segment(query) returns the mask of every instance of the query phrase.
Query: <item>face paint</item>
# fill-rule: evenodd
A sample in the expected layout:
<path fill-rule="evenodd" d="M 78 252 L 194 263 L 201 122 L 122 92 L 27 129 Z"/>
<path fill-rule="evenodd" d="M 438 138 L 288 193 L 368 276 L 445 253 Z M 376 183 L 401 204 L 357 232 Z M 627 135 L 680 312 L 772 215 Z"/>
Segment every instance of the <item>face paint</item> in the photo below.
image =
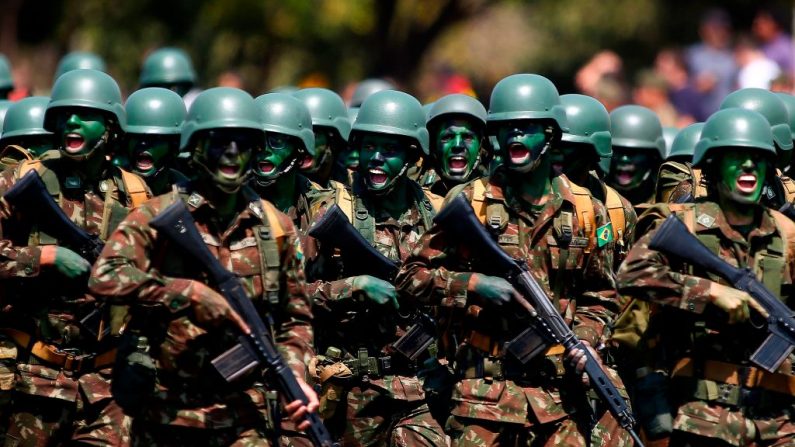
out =
<path fill-rule="evenodd" d="M 405 174 L 407 164 L 408 148 L 405 142 L 399 137 L 388 135 L 372 133 L 365 133 L 361 139 L 359 154 L 359 172 L 365 180 L 367 188 L 373 193 L 385 193 L 391 190 L 398 178 Z"/>
<path fill-rule="evenodd" d="M 554 148 L 551 152 L 550 156 L 551 160 L 552 175 L 557 176 L 564 174 L 571 179 L 578 178 L 589 171 L 591 167 L 592 158 L 587 152 L 594 150 L 586 144 L 576 143 L 562 142 L 559 147 Z"/>
<path fill-rule="evenodd" d="M 68 109 L 58 115 L 56 122 L 56 137 L 66 155 L 74 157 L 89 155 L 103 140 L 108 130 L 108 121 L 103 113 L 87 109 Z"/>
<path fill-rule="evenodd" d="M 720 154 L 716 167 L 720 177 L 718 193 L 721 197 L 740 204 L 759 204 L 768 166 L 768 161 L 759 151 L 750 151 L 746 149 L 732 148 Z"/>
<path fill-rule="evenodd" d="M 128 158 L 131 170 L 135 173 L 143 177 L 149 177 L 154 175 L 165 167 L 167 158 L 175 143 L 165 136 L 159 135 L 127 134 L 127 142 Z"/>
<path fill-rule="evenodd" d="M 653 161 L 653 150 L 647 149 L 637 149 L 621 147 L 614 147 L 610 168 L 610 179 L 609 183 L 613 186 L 623 189 L 632 189 L 638 187 L 651 173 Z"/>
<path fill-rule="evenodd" d="M 194 160 L 204 167 L 210 181 L 223 191 L 227 193 L 236 192 L 245 181 L 249 170 L 249 164 L 253 152 L 261 147 L 261 133 L 245 129 L 218 129 L 211 131 L 200 137 Z"/>
<path fill-rule="evenodd" d="M 293 159 L 298 153 L 298 140 L 287 135 L 273 132 L 266 133 L 266 143 L 263 149 L 255 154 L 255 163 L 253 171 L 257 177 L 265 181 L 274 180 L 287 170 L 295 160 Z"/>
<path fill-rule="evenodd" d="M 442 122 L 435 140 L 435 156 L 440 175 L 449 180 L 460 182 L 466 181 L 478 163 L 481 145 L 481 135 L 469 120 L 461 119 L 449 119 Z"/>
<path fill-rule="evenodd" d="M 343 166 L 344 166 L 350 171 L 357 171 L 359 164 L 359 150 L 354 148 L 347 148 L 339 153 L 339 158 Z"/>
<path fill-rule="evenodd" d="M 551 135 L 545 131 L 545 126 L 537 121 L 527 120 L 500 122 L 497 132 L 498 143 L 503 150 L 503 165 L 508 169 L 519 172 L 530 172 L 537 166 Z"/>
<path fill-rule="evenodd" d="M 306 152 L 300 166 L 301 171 L 312 174 L 317 172 L 323 165 L 328 158 L 332 157 L 331 136 L 325 131 L 321 130 L 317 130 L 314 132 L 315 138 L 315 153 L 314 157 Z"/>

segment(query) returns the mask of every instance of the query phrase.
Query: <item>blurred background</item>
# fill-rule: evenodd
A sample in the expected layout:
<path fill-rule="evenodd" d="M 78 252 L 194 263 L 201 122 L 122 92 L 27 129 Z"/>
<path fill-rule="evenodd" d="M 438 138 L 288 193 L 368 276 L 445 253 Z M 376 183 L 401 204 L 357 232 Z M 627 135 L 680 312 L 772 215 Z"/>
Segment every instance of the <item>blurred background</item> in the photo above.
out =
<path fill-rule="evenodd" d="M 11 62 L 16 88 L 11 97 L 48 93 L 58 60 L 69 51 L 91 51 L 100 55 L 127 94 L 136 88 L 141 66 L 147 54 L 162 45 L 183 48 L 191 57 L 199 77 L 198 86 L 237 85 L 256 95 L 284 86 L 325 86 L 349 97 L 357 81 L 367 77 L 385 77 L 426 103 L 451 92 L 469 92 L 487 102 L 490 88 L 504 76 L 518 72 L 535 72 L 553 79 L 562 93 L 581 92 L 597 97 L 609 108 L 628 102 L 640 103 L 658 112 L 664 124 L 681 126 L 706 117 L 727 92 L 739 87 L 756 86 L 791 92 L 793 68 L 792 17 L 793 1 L 724 1 L 711 3 L 680 0 L 433 0 L 147 0 L 125 1 L 99 0 L 0 0 L 0 50 Z"/>

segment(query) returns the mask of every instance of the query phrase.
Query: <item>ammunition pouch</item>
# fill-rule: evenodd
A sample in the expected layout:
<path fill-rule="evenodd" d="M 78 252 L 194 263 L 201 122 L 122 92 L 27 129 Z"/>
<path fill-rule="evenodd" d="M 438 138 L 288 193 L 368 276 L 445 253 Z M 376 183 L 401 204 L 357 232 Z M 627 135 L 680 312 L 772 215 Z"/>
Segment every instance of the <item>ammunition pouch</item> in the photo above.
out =
<path fill-rule="evenodd" d="M 471 379 L 486 378 L 500 381 L 509 380 L 521 382 L 550 380 L 562 377 L 565 373 L 563 357 L 565 351 L 562 345 L 554 345 L 537 357 L 525 364 L 509 356 L 499 357 L 488 355 L 483 355 L 470 351 L 470 358 L 457 362 L 459 366 L 456 372 L 458 377 L 465 379 Z"/>
<path fill-rule="evenodd" d="M 157 381 L 156 367 L 153 359 L 149 354 L 149 344 L 147 338 L 133 333 L 128 333 L 123 335 L 113 372 L 113 379 L 111 383 L 111 389 L 115 400 L 128 414 L 138 413 L 150 396 L 155 392 Z"/>

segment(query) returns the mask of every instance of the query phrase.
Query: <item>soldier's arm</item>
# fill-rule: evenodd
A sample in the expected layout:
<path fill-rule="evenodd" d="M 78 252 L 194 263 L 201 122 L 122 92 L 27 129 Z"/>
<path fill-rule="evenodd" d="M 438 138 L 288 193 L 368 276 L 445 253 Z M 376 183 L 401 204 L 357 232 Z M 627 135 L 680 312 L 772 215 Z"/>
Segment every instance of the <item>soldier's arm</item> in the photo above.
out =
<path fill-rule="evenodd" d="M 305 377 L 306 371 L 306 366 L 314 355 L 311 305 L 305 289 L 305 278 L 300 253 L 301 247 L 293 223 L 286 215 L 280 214 L 281 225 L 286 231 L 280 250 L 280 290 L 283 306 L 280 313 L 276 319 L 274 328 L 276 344 L 293 371 L 300 377 Z"/>
<path fill-rule="evenodd" d="M 4 202 L 0 202 L 0 279 L 17 278 L 30 278 L 39 276 L 41 265 L 41 246 L 14 246 L 12 241 L 7 238 L 5 227 L 14 224 L 13 220 L 18 218 Z M 14 169 L 9 169 L 0 174 L 0 196 L 4 195 L 15 183 Z"/>

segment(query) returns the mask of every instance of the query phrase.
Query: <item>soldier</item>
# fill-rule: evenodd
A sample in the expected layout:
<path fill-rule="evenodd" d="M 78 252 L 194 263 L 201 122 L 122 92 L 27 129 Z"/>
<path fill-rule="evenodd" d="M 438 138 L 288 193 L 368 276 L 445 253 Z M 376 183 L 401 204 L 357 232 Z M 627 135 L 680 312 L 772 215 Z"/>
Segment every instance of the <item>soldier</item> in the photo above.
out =
<path fill-rule="evenodd" d="M 266 135 L 265 144 L 254 154 L 253 169 L 253 176 L 250 184 L 257 193 L 291 218 L 296 228 L 303 234 L 308 228 L 312 220 L 311 202 L 323 191 L 316 189 L 308 179 L 298 173 L 300 162 L 306 156 L 313 157 L 315 149 L 315 142 L 311 118 L 308 108 L 299 100 L 290 95 L 282 93 L 270 93 L 259 97 L 255 101 L 261 112 L 261 123 Z"/>
<path fill-rule="evenodd" d="M 139 87 L 159 87 L 172 90 L 184 98 L 196 84 L 197 78 L 190 58 L 182 49 L 165 47 L 156 50 L 147 56 L 144 62 L 139 80 Z"/>
<path fill-rule="evenodd" d="M 630 445 L 629 436 L 621 432 L 609 413 L 592 415 L 587 390 L 579 378 L 582 374 L 582 351 L 564 353 L 562 346 L 554 346 L 523 366 L 504 350 L 507 343 L 527 328 L 530 316 L 513 308 L 512 298 L 517 292 L 505 278 L 478 273 L 492 271 L 467 249 L 467 241 L 454 240 L 443 230 L 435 226 L 426 233 L 401 269 L 397 282 L 399 292 L 425 306 L 439 306 L 442 356 L 450 362 L 457 376 L 452 398 L 452 413 L 446 427 L 456 446 L 535 445 Z M 592 198 L 585 189 L 572 184 L 564 174 L 551 179 L 551 152 L 566 128 L 566 115 L 554 85 L 546 77 L 530 74 L 516 74 L 499 81 L 492 91 L 488 123 L 503 151 L 503 175 L 477 180 L 450 190 L 447 200 L 463 193 L 473 204 L 477 214 L 508 254 L 526 263 L 580 340 L 597 349 L 603 346 L 605 332 L 615 311 L 612 252 L 596 245 L 594 230 L 607 223 L 607 213 L 602 203 Z"/>
<path fill-rule="evenodd" d="M 284 407 L 295 422 L 318 405 L 316 395 L 304 382 L 305 364 L 312 356 L 312 316 L 304 289 L 303 271 L 297 257 L 296 233 L 291 220 L 245 186 L 253 153 L 265 139 L 255 101 L 242 90 L 220 87 L 204 91 L 191 106 L 181 134 L 181 147 L 195 146 L 193 162 L 199 178 L 174 192 L 161 195 L 133 211 L 111 236 L 91 275 L 91 290 L 106 300 L 131 305 L 132 317 L 126 330 L 140 354 L 148 351 L 156 369 L 157 385 L 132 391 L 139 398 L 133 435 L 135 445 L 275 445 L 272 385 L 260 383 L 262 368 L 226 384 L 212 368 L 211 360 L 236 344 L 236 333 L 248 331 L 246 325 L 219 293 L 211 288 L 201 265 L 182 256 L 151 228 L 148 222 L 176 200 L 184 200 L 208 246 L 226 268 L 234 271 L 270 326 L 276 343 L 311 401 L 307 407 L 296 401 Z"/>
<path fill-rule="evenodd" d="M 151 87 L 139 90 L 130 95 L 125 105 L 127 120 L 124 126 L 125 138 L 123 151 L 132 172 L 144 178 L 154 195 L 164 194 L 171 189 L 173 185 L 188 180 L 185 176 L 172 167 L 179 150 L 179 140 L 183 122 L 187 112 L 183 101 L 175 92 L 161 88 Z"/>
<path fill-rule="evenodd" d="M 431 148 L 426 159 L 428 165 L 421 184 L 435 194 L 443 196 L 453 187 L 482 176 L 490 161 L 485 145 L 486 109 L 476 98 L 461 94 L 451 94 L 441 98 L 433 104 L 427 114 L 427 126 L 431 141 Z"/>
<path fill-rule="evenodd" d="M 650 370 L 671 380 L 669 398 L 674 410 L 672 446 L 727 446 L 792 445 L 795 440 L 795 425 L 792 419 L 793 390 L 792 355 L 772 374 L 752 366 L 749 358 L 768 334 L 760 328 L 755 313 L 766 315 L 763 308 L 745 292 L 733 288 L 718 276 L 677 258 L 670 257 L 648 246 L 658 227 L 667 216 L 675 214 L 708 249 L 730 264 L 751 269 L 770 291 L 783 301 L 789 301 L 793 279 L 795 225 L 781 214 L 761 205 L 764 179 L 773 174 L 776 152 L 771 127 L 764 117 L 753 111 L 731 108 L 717 111 L 705 123 L 693 157 L 693 164 L 707 180 L 707 195 L 690 204 L 658 204 L 641 217 L 638 228 L 650 229 L 640 235 L 618 273 L 619 291 L 638 300 L 644 300 L 657 307 L 649 327 L 655 327 L 656 343 L 660 352 Z"/>
<path fill-rule="evenodd" d="M 347 147 L 351 124 L 342 98 L 331 90 L 319 88 L 306 88 L 292 94 L 304 103 L 310 111 L 315 139 L 314 157 L 306 155 L 301 164 L 301 171 L 311 180 L 316 183 L 322 188 L 329 188 L 333 187 L 332 181 L 348 184 L 348 172 L 339 156 Z"/>
<path fill-rule="evenodd" d="M 77 69 L 91 69 L 106 72 L 106 65 L 103 59 L 98 55 L 92 52 L 74 51 L 63 56 L 60 60 L 57 66 L 54 78 L 56 80 L 66 72 Z"/>
<path fill-rule="evenodd" d="M 8 430 L 7 445 L 38 446 L 75 442 L 96 445 L 122 445 L 129 442 L 130 420 L 111 399 L 110 368 L 114 361 L 116 342 L 89 319 L 97 309 L 96 300 L 85 292 L 91 262 L 38 229 L 46 223 L 32 221 L 5 201 L 2 208 L 2 257 L 0 271 L 4 280 L 3 313 L 0 331 L 15 343 L 17 358 L 14 402 Z M 103 241 L 132 207 L 147 199 L 145 183 L 133 174 L 118 170 L 107 162 L 106 153 L 118 143 L 125 118 L 119 87 L 109 75 L 95 70 L 73 70 L 56 80 L 44 117 L 44 129 L 55 134 L 60 156 L 44 160 L 24 161 L 16 169 L 4 171 L 0 178 L 0 193 L 5 194 L 25 173 L 35 169 L 41 177 L 49 193 L 72 222 Z"/>
<path fill-rule="evenodd" d="M 384 90 L 395 90 L 396 86 L 390 82 L 383 79 L 373 78 L 369 78 L 360 82 L 356 87 L 348 105 L 348 113 L 350 122 L 354 123 L 358 115 L 360 106 L 368 97 L 377 92 Z M 342 161 L 342 163 L 349 171 L 351 175 L 358 170 L 359 155 L 357 150 L 349 146 L 340 153 L 339 157 Z M 350 184 L 350 177 L 348 181 Z"/>
<path fill-rule="evenodd" d="M 14 83 L 10 63 L 6 57 L 2 54 L 0 54 L 0 100 L 4 100 L 8 99 L 10 93 L 14 88 Z"/>
<path fill-rule="evenodd" d="M 659 119 L 655 113 L 649 109 L 634 104 L 617 108 L 610 113 L 613 152 L 607 183 L 625 196 L 637 209 L 638 205 L 653 203 L 658 170 L 665 156 L 665 144 Z"/>
<path fill-rule="evenodd" d="M 776 96 L 782 101 L 785 106 L 787 110 L 787 114 L 789 118 L 789 125 L 791 133 L 791 138 L 795 141 L 795 96 L 789 93 L 779 92 L 775 92 Z M 782 170 L 788 177 L 792 169 L 792 160 L 790 160 L 789 166 L 783 167 Z"/>
<path fill-rule="evenodd" d="M 329 355 L 319 363 L 317 374 L 325 404 L 321 409 L 330 430 L 347 446 L 438 446 L 447 444 L 443 430 L 429 412 L 421 382 L 417 376 L 417 364 L 393 350 L 391 346 L 413 321 L 399 317 L 398 295 L 392 282 L 364 273 L 354 276 L 343 275 L 346 267 L 335 254 L 335 247 L 321 244 L 316 252 L 307 250 L 307 269 L 317 281 L 310 285 L 317 317 L 318 347 Z M 361 236 L 385 257 L 398 263 L 406 258 L 423 232 L 431 226 L 435 208 L 419 185 L 406 177 L 406 172 L 427 149 L 428 136 L 420 103 L 408 94 L 394 90 L 375 93 L 365 101 L 351 132 L 351 144 L 360 154 L 360 167 L 351 192 L 339 188 L 326 202 L 319 202 L 318 220 L 333 203 L 340 206 Z"/>
<path fill-rule="evenodd" d="M 697 197 L 703 197 L 706 193 L 702 180 L 700 169 L 692 167 L 692 158 L 695 147 L 700 138 L 703 123 L 694 123 L 681 130 L 674 139 L 670 152 L 666 160 L 661 166 L 659 171 L 656 189 L 656 203 L 680 203 L 690 201 Z"/>
<path fill-rule="evenodd" d="M 613 235 L 600 240 L 600 245 L 606 245 L 615 240 L 615 266 L 619 265 L 629 248 L 631 243 L 637 216 L 630 202 L 602 180 L 597 173 L 601 168 L 598 163 L 600 159 L 612 157 L 610 126 L 610 117 L 605 107 L 597 100 L 588 96 L 576 94 L 562 95 L 560 100 L 566 112 L 568 130 L 563 132 L 560 144 L 553 148 L 551 155 L 553 175 L 565 174 L 567 178 L 576 184 L 587 188 L 593 197 L 605 204 Z"/>
<path fill-rule="evenodd" d="M 4 169 L 15 166 L 23 159 L 31 160 L 37 158 L 54 149 L 54 140 L 52 132 L 44 129 L 44 116 L 50 97 L 29 97 L 12 104 L 2 124 L 2 133 L 0 133 L 0 165 Z"/>

